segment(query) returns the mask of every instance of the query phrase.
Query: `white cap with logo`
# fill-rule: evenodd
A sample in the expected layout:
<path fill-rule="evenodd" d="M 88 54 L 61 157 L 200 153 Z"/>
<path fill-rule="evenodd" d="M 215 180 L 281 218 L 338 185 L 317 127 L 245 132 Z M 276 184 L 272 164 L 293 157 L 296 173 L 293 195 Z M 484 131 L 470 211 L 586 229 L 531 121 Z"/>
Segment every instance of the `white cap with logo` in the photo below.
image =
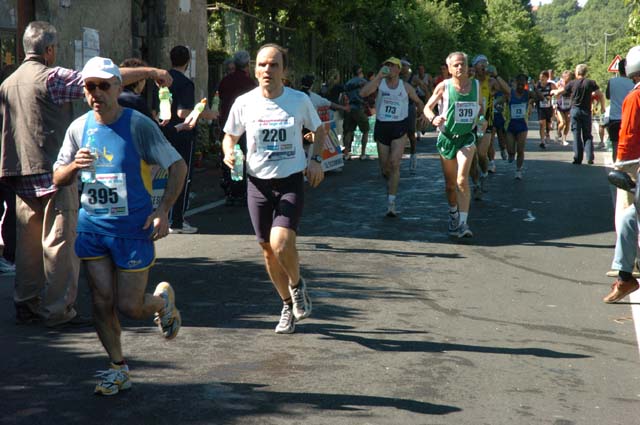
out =
<path fill-rule="evenodd" d="M 85 65 L 81 72 L 83 81 L 89 78 L 109 79 L 115 76 L 121 81 L 122 80 L 119 68 L 115 65 L 111 59 L 96 56 L 90 59 Z"/>

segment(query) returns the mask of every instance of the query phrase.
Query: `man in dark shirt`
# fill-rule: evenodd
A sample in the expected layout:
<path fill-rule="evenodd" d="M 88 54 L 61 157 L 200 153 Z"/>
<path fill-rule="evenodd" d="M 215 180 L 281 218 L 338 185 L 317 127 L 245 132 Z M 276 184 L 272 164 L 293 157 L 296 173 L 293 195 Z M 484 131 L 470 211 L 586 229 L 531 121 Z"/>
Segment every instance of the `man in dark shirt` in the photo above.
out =
<path fill-rule="evenodd" d="M 195 85 L 185 74 L 190 62 L 190 53 L 188 48 L 184 46 L 175 46 L 170 53 L 172 68 L 169 72 L 173 80 L 170 90 L 172 96 L 171 113 L 171 118 L 168 123 L 162 121 L 161 125 L 164 135 L 184 159 L 188 167 L 188 173 L 184 189 L 173 206 L 170 217 L 171 224 L 170 233 L 196 233 L 198 229 L 192 226 L 184 220 L 184 212 L 188 204 L 190 184 L 193 165 L 193 159 L 195 140 L 195 134 L 193 130 L 198 120 L 187 119 L 190 115 L 195 104 Z M 216 119 L 218 114 L 210 109 L 206 109 L 198 116 L 205 119 Z"/>
<path fill-rule="evenodd" d="M 593 93 L 597 97 L 603 111 L 606 107 L 603 93 L 600 91 L 599 87 L 595 81 L 586 78 L 588 69 L 586 64 L 580 64 L 576 66 L 576 79 L 571 81 L 563 88 L 551 91 L 551 95 L 558 95 L 565 92 L 570 94 L 571 106 L 570 116 L 573 135 L 573 164 L 581 164 L 585 153 L 589 164 L 594 164 L 594 157 L 592 131 L 591 100 Z"/>
<path fill-rule="evenodd" d="M 250 54 L 245 51 L 239 51 L 234 54 L 235 71 L 222 79 L 219 84 L 218 91 L 220 99 L 220 123 L 223 129 L 232 106 L 237 97 L 253 89 L 257 86 L 255 82 L 249 75 Z M 221 186 L 225 192 L 226 200 L 226 205 L 245 204 L 246 200 L 246 179 L 237 182 L 231 180 L 230 173 L 230 168 L 226 166 L 222 166 Z M 244 134 L 239 142 L 241 148 L 246 158 L 246 138 Z"/>
<path fill-rule="evenodd" d="M 153 117 L 150 109 L 145 99 L 141 94 L 146 86 L 146 79 L 143 79 L 127 85 L 123 87 L 123 90 L 118 97 L 118 101 L 119 105 L 139 111 L 153 120 Z M 138 58 L 129 58 L 120 63 L 119 67 L 133 68 L 140 67 L 147 67 L 146 62 Z"/>

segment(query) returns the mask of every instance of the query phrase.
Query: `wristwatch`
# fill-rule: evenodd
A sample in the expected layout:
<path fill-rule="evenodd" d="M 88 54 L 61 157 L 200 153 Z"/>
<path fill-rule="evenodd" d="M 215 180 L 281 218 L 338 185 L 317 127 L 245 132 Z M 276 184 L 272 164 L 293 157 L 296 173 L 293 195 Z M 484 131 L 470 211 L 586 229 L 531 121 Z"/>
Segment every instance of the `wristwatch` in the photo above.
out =
<path fill-rule="evenodd" d="M 312 160 L 318 163 L 322 163 L 323 159 L 321 155 L 316 154 L 316 155 L 311 156 L 311 160 Z"/>

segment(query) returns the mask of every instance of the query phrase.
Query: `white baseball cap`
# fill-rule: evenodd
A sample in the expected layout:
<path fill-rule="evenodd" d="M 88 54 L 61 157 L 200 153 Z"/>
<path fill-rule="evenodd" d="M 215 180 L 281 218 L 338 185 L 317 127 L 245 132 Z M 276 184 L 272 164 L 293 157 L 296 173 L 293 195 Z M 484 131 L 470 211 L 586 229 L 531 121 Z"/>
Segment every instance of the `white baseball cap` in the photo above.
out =
<path fill-rule="evenodd" d="M 89 78 L 109 79 L 115 76 L 121 81 L 122 80 L 119 68 L 115 65 L 111 59 L 96 56 L 90 59 L 85 65 L 81 72 L 83 81 Z"/>

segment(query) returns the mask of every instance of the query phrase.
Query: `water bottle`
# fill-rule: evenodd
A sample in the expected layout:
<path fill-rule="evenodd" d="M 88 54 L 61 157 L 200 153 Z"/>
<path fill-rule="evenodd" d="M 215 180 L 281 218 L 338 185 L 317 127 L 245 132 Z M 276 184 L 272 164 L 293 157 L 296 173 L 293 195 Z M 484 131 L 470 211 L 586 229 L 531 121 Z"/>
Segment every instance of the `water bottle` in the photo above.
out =
<path fill-rule="evenodd" d="M 231 179 L 234 181 L 239 181 L 243 180 L 244 168 L 244 155 L 241 148 L 239 144 L 236 144 L 234 148 L 234 160 L 235 158 L 234 166 L 231 170 Z"/>
<path fill-rule="evenodd" d="M 383 66 L 381 69 L 381 73 L 384 77 L 385 76 L 389 75 L 390 71 L 390 68 L 387 66 Z"/>
<path fill-rule="evenodd" d="M 208 99 L 204 98 L 194 106 L 194 110 L 197 111 L 198 114 L 201 114 L 204 110 L 206 106 L 207 100 Z"/>
<path fill-rule="evenodd" d="M 94 160 L 92 164 L 87 168 L 82 169 L 80 174 L 80 178 L 82 183 L 96 183 L 96 167 L 95 163 L 98 158 L 98 150 L 95 141 L 94 136 L 90 135 L 84 148 L 88 148 Z"/>
<path fill-rule="evenodd" d="M 216 91 L 213 99 L 211 108 L 213 112 L 219 112 L 219 108 L 220 102 L 219 93 Z"/>
<path fill-rule="evenodd" d="M 160 87 L 158 95 L 160 103 L 160 111 L 159 118 L 161 121 L 170 120 L 171 118 L 171 106 L 172 96 L 168 88 L 169 87 Z"/>

